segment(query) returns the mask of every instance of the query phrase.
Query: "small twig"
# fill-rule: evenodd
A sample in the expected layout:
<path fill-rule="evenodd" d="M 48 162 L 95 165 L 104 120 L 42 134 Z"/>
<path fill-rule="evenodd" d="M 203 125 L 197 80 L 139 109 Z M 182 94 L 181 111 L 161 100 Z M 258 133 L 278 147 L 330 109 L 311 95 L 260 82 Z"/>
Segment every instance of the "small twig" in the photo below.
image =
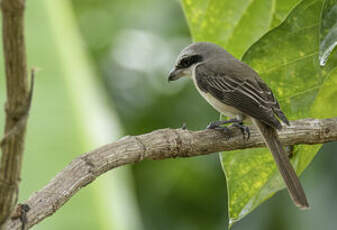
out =
<path fill-rule="evenodd" d="M 214 130 L 191 131 L 182 129 L 164 129 L 141 135 L 135 137 L 131 136 L 125 137 L 117 141 L 99 148 L 83 155 L 75 159 L 56 176 L 44 187 L 39 191 L 33 194 L 25 203 L 29 205 L 31 209 L 27 214 L 28 221 L 26 225 L 29 228 L 38 223 L 55 212 L 75 194 L 82 188 L 93 181 L 99 176 L 114 168 L 124 165 L 136 163 L 144 159 L 162 159 L 180 157 L 190 157 L 203 155 L 221 151 L 260 147 L 264 146 L 264 142 L 257 131 L 254 127 L 250 127 L 251 135 L 249 140 L 243 139 L 240 130 L 233 128 L 230 129 L 232 136 L 230 139 L 226 139 L 226 134 L 222 132 Z M 289 127 L 284 127 L 279 133 L 280 140 L 285 145 L 310 144 L 320 144 L 337 140 L 337 118 L 320 120 L 316 119 L 308 119 L 293 121 Z M 20 221 L 16 220 L 8 220 L 6 224 L 6 229 L 19 229 L 21 225 Z"/>

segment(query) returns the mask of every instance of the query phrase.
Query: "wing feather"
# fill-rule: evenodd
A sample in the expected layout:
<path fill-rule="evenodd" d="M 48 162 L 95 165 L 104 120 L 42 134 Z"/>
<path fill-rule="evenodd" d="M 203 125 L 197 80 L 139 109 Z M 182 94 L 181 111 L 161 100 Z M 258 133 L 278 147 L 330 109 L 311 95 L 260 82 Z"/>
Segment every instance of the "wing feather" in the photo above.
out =
<path fill-rule="evenodd" d="M 240 111 L 269 125 L 275 128 L 281 128 L 281 125 L 279 121 L 275 116 L 275 114 L 283 121 L 287 124 L 289 124 L 288 120 L 281 110 L 279 104 L 268 86 L 261 80 L 255 77 L 251 78 L 237 77 L 233 74 L 228 73 L 205 75 L 210 71 L 204 71 L 200 68 L 195 68 L 196 81 L 200 89 L 205 92 L 210 94 L 225 104 L 234 107 Z"/>

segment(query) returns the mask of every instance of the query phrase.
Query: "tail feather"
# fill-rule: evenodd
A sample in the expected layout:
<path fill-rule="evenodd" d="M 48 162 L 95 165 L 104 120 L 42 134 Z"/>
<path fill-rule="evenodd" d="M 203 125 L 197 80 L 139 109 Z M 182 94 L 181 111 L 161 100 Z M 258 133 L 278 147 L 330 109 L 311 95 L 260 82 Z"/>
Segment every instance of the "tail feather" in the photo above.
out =
<path fill-rule="evenodd" d="M 255 119 L 252 119 L 253 122 L 258 129 L 263 138 L 266 145 L 272 153 L 273 157 L 287 187 L 289 193 L 296 206 L 302 209 L 310 208 L 305 194 L 298 177 L 287 156 L 280 142 L 276 129 L 273 128 Z"/>

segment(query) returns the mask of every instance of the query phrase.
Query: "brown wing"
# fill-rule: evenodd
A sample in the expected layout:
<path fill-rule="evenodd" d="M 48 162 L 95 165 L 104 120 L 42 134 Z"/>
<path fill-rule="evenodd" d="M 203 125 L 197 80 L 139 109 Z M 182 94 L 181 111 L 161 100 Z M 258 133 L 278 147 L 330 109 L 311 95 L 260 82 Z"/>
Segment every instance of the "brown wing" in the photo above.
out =
<path fill-rule="evenodd" d="M 232 106 L 244 113 L 263 122 L 272 127 L 280 129 L 281 125 L 279 121 L 275 116 L 275 114 L 283 121 L 287 124 L 290 124 L 281 110 L 279 104 L 268 86 L 260 79 L 253 76 L 248 78 L 240 77 L 236 77 L 235 74 L 227 73 L 209 74 L 211 71 L 205 71 L 202 65 L 198 65 L 195 70 L 197 84 L 202 91 L 209 93 L 220 101 L 227 105 Z"/>

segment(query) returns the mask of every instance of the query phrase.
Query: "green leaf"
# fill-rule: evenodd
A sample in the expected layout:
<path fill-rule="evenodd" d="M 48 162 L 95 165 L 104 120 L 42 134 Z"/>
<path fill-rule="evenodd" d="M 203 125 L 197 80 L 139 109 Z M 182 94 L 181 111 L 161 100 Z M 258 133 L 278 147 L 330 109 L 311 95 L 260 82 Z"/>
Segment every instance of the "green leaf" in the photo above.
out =
<path fill-rule="evenodd" d="M 276 26 L 286 17 L 290 10 L 299 0 L 240 0 L 233 1 L 231 0 L 182 0 L 183 8 L 191 31 L 192 37 L 194 41 L 209 41 L 220 45 L 239 59 L 246 50 L 266 32 L 272 27 Z"/>
<path fill-rule="evenodd" d="M 335 89 L 336 81 L 336 71 L 337 59 L 336 54 L 331 55 L 331 60 L 326 67 L 321 68 L 319 64 L 319 40 L 320 26 L 329 16 L 323 13 L 321 19 L 321 11 L 324 0 L 305 0 L 295 8 L 284 22 L 278 27 L 269 32 L 251 47 L 244 56 L 243 60 L 256 70 L 272 89 L 279 100 L 283 110 L 291 120 L 308 117 L 327 117 L 336 116 L 337 112 L 331 108 L 334 101 L 333 95 L 337 93 Z M 230 225 L 241 219 L 276 192 L 284 188 L 283 181 L 268 150 L 264 149 L 251 149 L 242 151 L 225 152 L 221 154 L 222 163 L 227 179 L 229 202 L 229 211 Z M 320 145 L 313 146 L 295 146 L 291 162 L 299 175 L 305 169 L 319 150 Z M 337 40 L 335 36 L 333 41 Z"/>
<path fill-rule="evenodd" d="M 275 4 L 275 9 L 273 17 L 272 25 L 272 29 L 273 28 L 277 26 L 281 23 L 282 23 L 284 19 L 288 16 L 290 10 L 296 6 L 301 0 L 277 0 Z"/>
<path fill-rule="evenodd" d="M 325 82 L 320 88 L 315 101 L 312 107 L 311 112 L 311 116 L 319 118 L 329 118 L 337 115 L 336 114 L 337 76 L 337 50 L 333 48 L 336 46 L 337 40 L 337 24 L 336 20 L 337 14 L 337 0 L 326 0 L 323 5 L 320 28 L 320 48 L 319 53 L 320 63 L 325 65 L 322 68 L 322 75 L 325 76 Z"/>
<path fill-rule="evenodd" d="M 321 25 L 320 32 L 320 48 L 319 52 L 320 64 L 323 65 L 325 64 L 328 58 L 328 57 L 333 50 L 337 44 L 336 40 L 337 34 L 337 19 L 336 21 L 337 15 L 337 1 L 335 0 L 328 0 L 324 2 L 324 4 L 322 12 L 323 18 Z"/>
<path fill-rule="evenodd" d="M 243 60 L 256 70 L 272 89 L 279 100 L 283 110 L 290 119 L 295 119 L 309 117 L 327 117 L 336 116 L 333 105 L 335 95 L 336 75 L 337 55 L 335 51 L 330 55 L 325 53 L 336 44 L 336 37 L 334 33 L 335 27 L 334 12 L 335 1 L 329 0 L 298 0 L 260 1 L 194 0 L 182 0 L 185 13 L 194 41 L 210 41 L 220 45 L 237 57 L 241 57 L 245 50 L 250 46 L 249 50 L 243 55 Z M 264 148 L 234 151 L 221 154 L 221 161 L 226 175 L 229 200 L 228 202 L 230 225 L 241 219 L 265 200 L 284 187 L 284 183 L 277 170 L 271 154 Z M 294 146 L 292 163 L 299 175 L 307 167 L 319 149 L 320 145 L 314 146 Z M 327 65 L 321 68 L 319 64 L 319 51 L 329 57 Z M 268 29 L 275 28 L 258 40 Z M 283 21 L 292 8 L 291 14 Z M 326 45 L 321 44 L 326 41 Z"/>

